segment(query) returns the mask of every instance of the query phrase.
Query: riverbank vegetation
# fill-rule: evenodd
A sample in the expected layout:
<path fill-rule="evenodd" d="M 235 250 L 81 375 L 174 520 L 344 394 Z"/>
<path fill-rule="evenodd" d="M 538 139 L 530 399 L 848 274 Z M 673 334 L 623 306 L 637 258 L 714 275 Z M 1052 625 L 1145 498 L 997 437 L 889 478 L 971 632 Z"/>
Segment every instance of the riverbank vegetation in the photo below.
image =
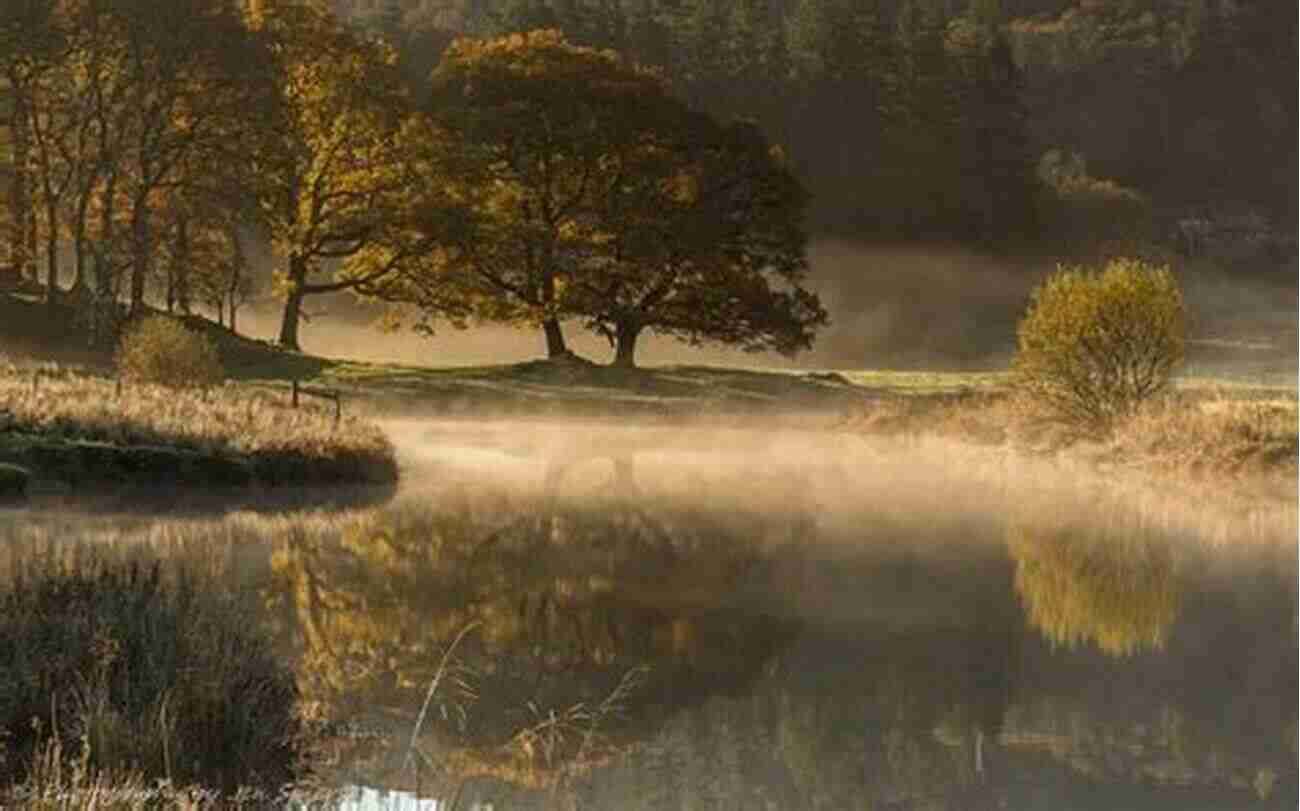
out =
<path fill-rule="evenodd" d="M 349 414 L 337 419 L 332 411 L 306 402 L 299 409 L 288 406 L 286 391 L 272 395 L 263 390 L 229 385 L 205 389 L 176 389 L 151 384 L 127 383 L 51 365 L 28 372 L 8 364 L 0 365 L 0 459 L 28 467 L 42 478 L 70 481 L 145 481 L 213 484 L 264 483 L 385 483 L 397 479 L 394 449 L 379 428 Z"/>
<path fill-rule="evenodd" d="M 295 678 L 239 592 L 200 569 L 135 553 L 97 550 L 84 545 L 7 555 L 0 590 L 0 665 L 7 676 L 0 685 L 0 782 L 14 793 L 2 800 L 26 808 L 87 807 L 96 795 L 110 807 L 140 807 L 145 797 L 181 799 L 193 789 L 230 796 L 241 789 L 273 796 L 298 776 L 306 740 L 297 715 Z"/>
<path fill-rule="evenodd" d="M 1300 416 L 1294 391 L 1192 383 L 1145 404 L 1106 435 L 1095 435 L 1064 424 L 1035 404 L 1007 389 L 913 396 L 896 394 L 872 401 L 847 416 L 841 427 L 873 435 L 900 438 L 936 437 L 985 446 L 1031 456 L 1056 455 L 1104 467 L 1136 470 L 1158 475 L 1197 478 L 1213 483 L 1271 480 L 1293 497 L 1300 445 Z"/>
<path fill-rule="evenodd" d="M 1082 455 L 1102 464 L 1222 477 L 1243 474 L 1279 475 L 1294 481 L 1300 436 L 1295 393 L 1276 391 L 1274 399 L 1253 400 L 1229 396 L 1222 388 L 1212 397 L 1194 389 L 1173 390 L 1174 375 L 1185 357 L 1187 312 L 1179 285 L 1168 267 L 1130 259 L 1116 259 L 1101 267 L 1061 267 L 1035 290 L 1018 329 L 1018 346 L 1004 391 L 867 416 L 865 424 L 877 430 L 945 434 L 960 440 Z"/>

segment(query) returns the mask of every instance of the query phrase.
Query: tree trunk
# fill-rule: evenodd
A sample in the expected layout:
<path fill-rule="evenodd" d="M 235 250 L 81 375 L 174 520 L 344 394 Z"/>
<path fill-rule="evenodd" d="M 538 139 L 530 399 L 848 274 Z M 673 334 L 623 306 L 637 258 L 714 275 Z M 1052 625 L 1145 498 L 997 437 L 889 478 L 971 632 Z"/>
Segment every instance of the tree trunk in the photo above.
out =
<path fill-rule="evenodd" d="M 46 236 L 46 258 L 47 262 L 46 275 L 46 305 L 52 312 L 57 304 L 59 267 L 58 252 L 58 213 L 55 205 L 47 205 L 48 230 Z"/>
<path fill-rule="evenodd" d="M 130 293 L 130 312 L 133 317 L 141 313 L 144 305 L 145 284 L 148 274 L 150 239 L 147 200 L 137 200 L 132 213 L 132 239 L 133 256 Z"/>
<path fill-rule="evenodd" d="M 113 204 L 116 184 L 116 177 L 111 175 L 107 178 L 102 195 L 100 215 L 101 224 L 99 249 L 95 253 L 95 287 L 91 308 L 92 318 L 91 341 L 94 346 L 107 346 L 111 338 L 115 316 L 116 295 L 114 258 L 112 254 L 115 208 Z"/>
<path fill-rule="evenodd" d="M 32 233 L 30 226 L 32 219 L 29 180 L 26 167 L 30 148 L 28 137 L 25 90 L 19 89 L 14 93 L 9 123 L 12 134 L 11 150 L 14 170 L 9 186 L 11 210 L 13 214 L 12 231 L 9 237 L 11 263 L 21 278 L 26 279 L 31 269 L 32 255 L 30 237 Z"/>
<path fill-rule="evenodd" d="M 618 324 L 616 328 L 616 336 L 615 357 L 613 363 L 614 367 L 625 369 L 635 368 L 635 362 L 634 358 L 637 340 L 641 331 L 641 326 L 633 322 L 624 321 Z"/>
<path fill-rule="evenodd" d="M 288 288 L 279 339 L 280 346 L 300 352 L 299 335 L 299 324 L 301 317 L 301 306 L 305 292 L 304 288 L 307 268 L 305 260 L 297 255 L 291 255 L 289 259 Z"/>
<path fill-rule="evenodd" d="M 552 314 L 544 320 L 543 327 L 546 340 L 548 357 L 553 359 L 568 354 L 561 326 L 557 317 Z M 541 304 L 548 309 L 555 303 L 556 289 L 554 273 L 549 271 L 543 274 L 541 289 Z M 542 267 L 550 267 L 545 263 Z"/>
<path fill-rule="evenodd" d="M 546 342 L 548 358 L 554 358 L 569 354 L 560 324 L 557 318 L 548 318 L 543 322 L 543 326 Z"/>
<path fill-rule="evenodd" d="M 182 314 L 188 316 L 192 314 L 190 285 L 190 276 L 192 265 L 188 227 L 188 220 L 182 216 L 178 221 L 176 260 L 174 265 L 175 291 L 176 303 Z"/>
<path fill-rule="evenodd" d="M 238 226 L 230 226 L 229 233 L 232 245 L 233 255 L 227 292 L 229 312 L 229 328 L 232 333 L 237 332 L 236 321 L 236 315 L 238 307 L 242 279 L 246 266 L 246 260 Z"/>
<path fill-rule="evenodd" d="M 86 215 L 85 206 L 79 203 L 73 226 L 72 243 L 73 251 L 74 273 L 71 289 L 74 293 L 80 293 L 86 282 L 85 276 L 86 252 Z"/>

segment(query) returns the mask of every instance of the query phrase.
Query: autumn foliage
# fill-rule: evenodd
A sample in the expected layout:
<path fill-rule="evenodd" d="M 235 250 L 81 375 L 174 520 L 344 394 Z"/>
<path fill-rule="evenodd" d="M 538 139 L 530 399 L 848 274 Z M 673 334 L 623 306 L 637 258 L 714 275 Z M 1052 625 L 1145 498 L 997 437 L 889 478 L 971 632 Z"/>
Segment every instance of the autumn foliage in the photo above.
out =
<path fill-rule="evenodd" d="M 1018 327 L 1018 349 L 1012 366 L 1018 386 L 1067 422 L 1091 429 L 1105 429 L 1135 411 L 1139 404 L 1165 389 L 1184 354 L 1186 310 L 1178 284 L 1170 268 L 1132 259 L 1115 259 L 1101 269 L 1062 266 L 1033 293 L 1029 310 Z"/>
<path fill-rule="evenodd" d="M 451 45 L 435 73 L 428 108 L 435 132 L 429 146 L 427 194 L 412 228 L 439 246 L 417 266 L 365 286 L 373 296 L 420 307 L 429 319 L 478 319 L 543 327 L 550 357 L 567 353 L 562 324 L 571 320 L 610 340 L 617 365 L 632 366 L 638 335 L 651 330 L 692 343 L 717 342 L 748 349 L 794 353 L 806 348 L 827 317 L 816 296 L 801 287 L 807 269 L 803 217 L 808 197 L 779 154 L 752 124 L 727 124 L 695 111 L 674 96 L 659 75 L 608 51 L 570 45 L 558 32 L 544 30 L 487 40 L 463 39 Z"/>

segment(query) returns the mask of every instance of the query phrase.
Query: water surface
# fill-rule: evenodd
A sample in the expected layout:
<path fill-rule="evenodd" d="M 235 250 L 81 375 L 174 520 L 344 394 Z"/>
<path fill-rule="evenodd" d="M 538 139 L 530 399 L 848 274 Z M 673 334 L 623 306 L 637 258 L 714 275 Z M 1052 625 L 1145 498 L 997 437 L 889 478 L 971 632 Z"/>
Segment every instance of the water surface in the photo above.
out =
<path fill-rule="evenodd" d="M 621 429 L 598 425 L 410 422 L 390 424 L 407 463 L 401 489 L 382 505 L 336 497 L 327 508 L 306 508 L 311 492 L 277 510 L 231 504 L 218 511 L 29 509 L 0 514 L 0 542 L 9 550 L 52 549 L 67 542 L 150 546 L 167 554 L 196 554 L 257 604 L 297 669 L 306 708 L 331 730 L 325 784 L 364 787 L 344 807 L 428 807 L 684 809 L 1211 809 L 1296 807 L 1296 504 L 1157 488 L 935 443 L 877 444 L 856 437 L 768 430 Z"/>

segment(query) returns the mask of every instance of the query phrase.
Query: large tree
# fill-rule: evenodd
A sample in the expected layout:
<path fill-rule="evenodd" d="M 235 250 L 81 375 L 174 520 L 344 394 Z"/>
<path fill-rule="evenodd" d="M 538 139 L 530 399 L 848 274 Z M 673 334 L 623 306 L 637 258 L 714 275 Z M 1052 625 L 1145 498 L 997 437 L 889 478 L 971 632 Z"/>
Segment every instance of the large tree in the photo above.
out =
<path fill-rule="evenodd" d="M 299 328 L 306 296 L 356 289 L 392 270 L 392 263 L 368 264 L 365 273 L 350 272 L 393 225 L 412 183 L 410 158 L 419 141 L 410 127 L 410 107 L 394 54 L 380 42 L 366 41 L 349 32 L 329 14 L 309 5 L 287 5 L 265 9 L 256 21 L 277 55 L 276 76 L 280 92 L 273 114 L 274 130 L 261 146 L 255 163 L 260 177 L 261 218 L 286 266 L 278 278 L 285 303 L 278 342 L 289 348 L 299 349 Z"/>
<path fill-rule="evenodd" d="M 649 119 L 624 161 L 628 172 L 596 226 L 596 248 L 572 278 L 569 308 L 581 315 L 588 327 L 609 339 L 615 350 L 615 366 L 632 367 L 638 338 L 645 331 L 669 335 L 694 345 L 712 341 L 748 350 L 792 354 L 810 347 L 816 330 L 828 320 L 816 296 L 801 286 L 807 270 L 803 216 L 807 196 L 779 154 L 753 125 L 742 123 L 724 126 L 709 117 L 672 104 Z"/>
<path fill-rule="evenodd" d="M 542 325 L 550 357 L 566 353 L 561 320 L 575 319 L 614 342 L 618 364 L 632 365 L 637 337 L 649 328 L 693 342 L 713 340 L 748 348 L 793 352 L 810 345 L 813 330 L 827 319 L 815 297 L 799 287 L 804 273 L 803 191 L 753 126 L 725 127 L 674 98 L 662 78 L 608 52 L 570 45 L 557 31 L 541 31 L 489 40 L 461 40 L 450 49 L 437 73 L 431 114 L 451 150 L 427 185 L 436 195 L 428 231 L 442 246 L 434 261 L 383 290 L 383 297 L 414 302 L 432 310 L 469 301 L 480 318 Z"/>
<path fill-rule="evenodd" d="M 549 357 L 567 353 L 560 320 L 572 315 L 564 301 L 566 281 L 572 276 L 575 260 L 589 252 L 593 239 L 591 223 L 622 178 L 618 152 L 633 140 L 646 110 L 666 95 L 656 76 L 625 64 L 614 53 L 572 46 L 556 31 L 538 31 L 485 40 L 462 39 L 452 45 L 435 72 L 429 114 L 454 147 L 454 157 L 444 162 L 444 172 L 427 183 L 458 188 L 466 212 L 455 232 L 445 235 L 444 264 L 450 262 L 463 287 L 473 290 L 482 304 L 479 314 L 498 320 L 542 326 Z"/>

